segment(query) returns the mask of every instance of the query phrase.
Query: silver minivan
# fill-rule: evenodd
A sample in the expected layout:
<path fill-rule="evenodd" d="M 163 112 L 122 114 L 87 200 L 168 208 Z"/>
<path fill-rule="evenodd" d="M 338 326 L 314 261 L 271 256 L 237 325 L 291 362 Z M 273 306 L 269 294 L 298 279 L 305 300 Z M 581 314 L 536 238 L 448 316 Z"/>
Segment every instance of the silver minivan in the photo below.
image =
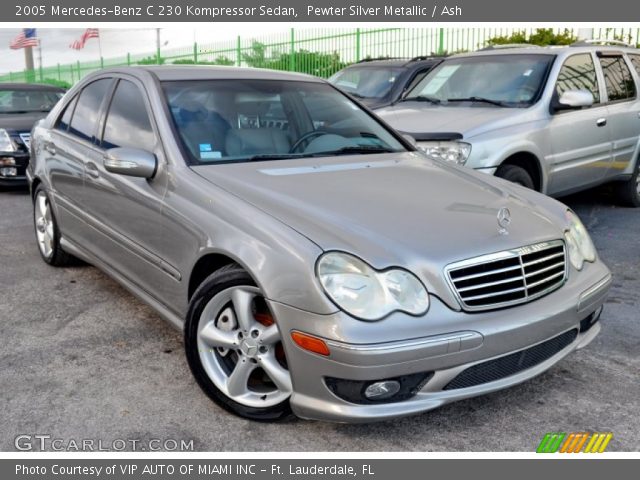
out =
<path fill-rule="evenodd" d="M 625 204 L 640 207 L 639 157 L 640 153 L 640 100 L 637 95 L 640 82 L 640 50 L 619 45 L 603 45 L 581 42 L 567 47 L 492 48 L 449 58 L 434 69 L 400 101 L 376 112 L 393 127 L 414 137 L 420 147 L 430 155 L 501 177 L 550 195 L 559 196 L 612 181 Z"/>

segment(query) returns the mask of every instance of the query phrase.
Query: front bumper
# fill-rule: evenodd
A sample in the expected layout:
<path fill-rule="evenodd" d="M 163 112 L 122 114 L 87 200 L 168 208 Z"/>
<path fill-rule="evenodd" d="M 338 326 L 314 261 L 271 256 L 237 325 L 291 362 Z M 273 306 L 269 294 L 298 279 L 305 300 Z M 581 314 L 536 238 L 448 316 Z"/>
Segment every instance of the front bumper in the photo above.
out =
<path fill-rule="evenodd" d="M 29 154 L 24 152 L 17 151 L 15 152 L 0 152 L 0 159 L 13 158 L 15 164 L 6 166 L 0 165 L 0 186 L 25 185 L 27 184 L 26 170 L 29 163 Z M 15 169 L 15 173 L 8 174 L 4 172 L 4 169 Z"/>
<path fill-rule="evenodd" d="M 317 315 L 274 302 L 270 305 L 280 327 L 293 384 L 291 403 L 294 413 L 303 418 L 342 422 L 366 422 L 390 419 L 426 411 L 454 401 L 496 391 L 525 381 L 545 371 L 573 351 L 587 345 L 600 332 L 600 324 L 596 323 L 585 330 L 583 321 L 599 313 L 611 284 L 611 274 L 604 264 L 599 262 L 586 266 L 557 291 L 527 304 L 501 310 L 478 313 L 455 312 L 432 295 L 430 311 L 421 318 L 395 314 L 379 322 L 360 322 L 341 312 L 330 315 Z M 577 333 L 568 344 L 533 366 L 501 378 L 469 387 L 449 389 L 444 388 L 462 372 L 472 366 L 528 349 L 570 331 Z M 419 385 L 417 393 L 405 400 L 362 404 L 344 400 L 332 392 L 325 382 L 327 378 L 355 381 L 376 381 L 406 376 L 419 373 L 427 374 L 428 381 Z M 324 338 L 331 352 L 328 357 L 311 353 L 297 346 L 291 339 L 290 333 L 295 330 Z"/>

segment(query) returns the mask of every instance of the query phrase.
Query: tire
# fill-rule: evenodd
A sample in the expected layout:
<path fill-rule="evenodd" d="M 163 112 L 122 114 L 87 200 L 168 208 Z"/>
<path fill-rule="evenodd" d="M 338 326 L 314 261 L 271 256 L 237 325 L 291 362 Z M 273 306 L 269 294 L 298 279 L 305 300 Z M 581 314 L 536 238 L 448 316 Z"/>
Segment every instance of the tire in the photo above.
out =
<path fill-rule="evenodd" d="M 34 196 L 34 227 L 38 249 L 42 258 L 47 264 L 57 267 L 63 267 L 68 266 L 74 263 L 75 258 L 63 250 L 60 244 L 60 232 L 55 215 L 52 208 L 48 194 L 41 184 L 36 189 Z"/>
<path fill-rule="evenodd" d="M 250 276 L 236 263 L 221 268 L 204 280 L 193 296 L 189 306 L 184 332 L 185 350 L 189 367 L 202 390 L 217 404 L 228 411 L 245 418 L 265 422 L 279 421 L 292 416 L 289 400 L 292 388 L 277 325 L 268 310 L 261 293 Z M 260 324 L 255 310 L 262 312 L 266 307 Z"/>
<path fill-rule="evenodd" d="M 635 171 L 630 179 L 626 181 L 617 182 L 615 186 L 616 192 L 621 204 L 631 207 L 640 208 L 640 158 L 636 163 Z"/>
<path fill-rule="evenodd" d="M 496 176 L 520 185 L 530 189 L 535 190 L 535 186 L 533 181 L 529 173 L 523 168 L 516 165 L 511 165 L 507 164 L 499 167 L 495 174 Z"/>

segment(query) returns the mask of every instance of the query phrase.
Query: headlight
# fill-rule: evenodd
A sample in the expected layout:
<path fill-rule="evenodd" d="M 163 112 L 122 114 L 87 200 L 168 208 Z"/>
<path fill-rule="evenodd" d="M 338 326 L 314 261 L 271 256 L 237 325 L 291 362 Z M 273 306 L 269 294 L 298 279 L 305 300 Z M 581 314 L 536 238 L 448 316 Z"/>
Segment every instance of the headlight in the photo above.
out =
<path fill-rule="evenodd" d="M 15 147 L 8 133 L 5 129 L 0 129 L 0 151 L 8 152 L 12 152 L 15 151 Z"/>
<path fill-rule="evenodd" d="M 565 240 L 568 248 L 569 258 L 571 263 L 577 270 L 581 270 L 585 261 L 590 262 L 594 262 L 596 258 L 596 251 L 592 241 L 585 227 L 576 215 L 568 209 L 566 215 L 568 226 L 565 232 Z"/>
<path fill-rule="evenodd" d="M 428 155 L 437 159 L 443 160 L 456 163 L 462 165 L 466 162 L 471 152 L 471 144 L 463 142 L 451 141 L 443 141 L 441 142 L 419 142 L 417 146 Z"/>
<path fill-rule="evenodd" d="M 401 269 L 391 269 L 383 271 L 377 271 L 360 259 L 349 254 L 338 252 L 330 252 L 319 258 L 317 266 L 317 275 L 324 290 L 331 300 L 343 310 L 353 316 L 363 320 L 378 320 L 395 311 L 401 311 L 414 315 L 422 315 L 428 310 L 429 304 L 428 292 L 419 279 L 409 272 Z"/>

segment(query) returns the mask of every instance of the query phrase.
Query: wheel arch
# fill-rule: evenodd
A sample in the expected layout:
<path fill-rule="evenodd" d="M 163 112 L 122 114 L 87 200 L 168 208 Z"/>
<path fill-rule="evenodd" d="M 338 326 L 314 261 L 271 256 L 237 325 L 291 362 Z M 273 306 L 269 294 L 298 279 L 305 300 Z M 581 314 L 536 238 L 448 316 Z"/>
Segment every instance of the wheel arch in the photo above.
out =
<path fill-rule="evenodd" d="M 253 278 L 250 271 L 240 262 L 226 252 L 205 252 L 195 262 L 190 272 L 188 282 L 187 299 L 188 303 L 197 289 L 203 282 L 206 278 L 217 271 L 221 268 L 231 264 L 235 264 L 241 266 Z"/>
<path fill-rule="evenodd" d="M 526 170 L 529 174 L 534 182 L 535 190 L 543 193 L 545 185 L 545 180 L 542 165 L 538 156 L 531 152 L 527 151 L 520 151 L 511 154 L 504 159 L 499 166 L 510 165 L 518 166 Z"/>

